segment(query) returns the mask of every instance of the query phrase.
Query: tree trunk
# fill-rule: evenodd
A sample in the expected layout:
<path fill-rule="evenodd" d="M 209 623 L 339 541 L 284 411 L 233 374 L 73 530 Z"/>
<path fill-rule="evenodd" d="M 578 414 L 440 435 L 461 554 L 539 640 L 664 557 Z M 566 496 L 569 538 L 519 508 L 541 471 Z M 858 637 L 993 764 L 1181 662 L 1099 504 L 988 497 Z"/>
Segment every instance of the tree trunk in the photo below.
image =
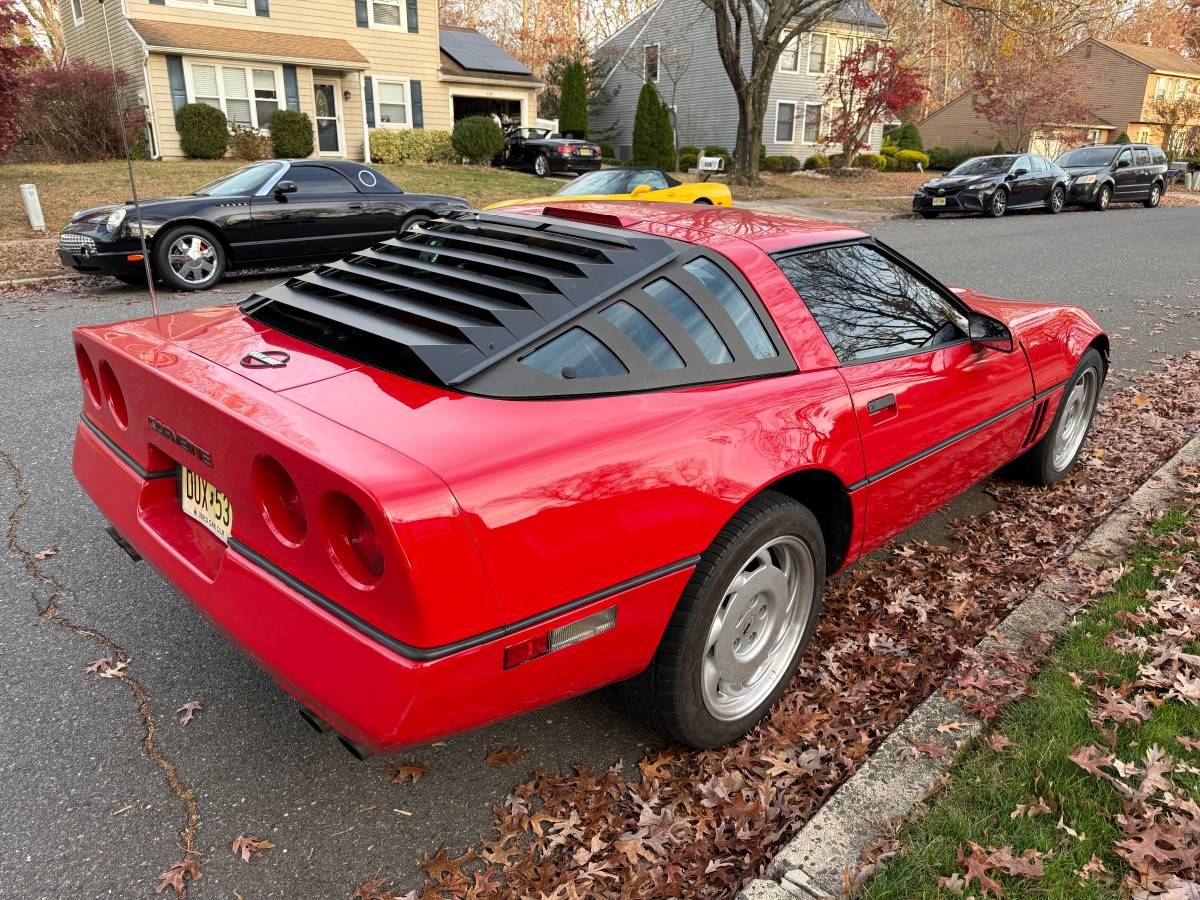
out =
<path fill-rule="evenodd" d="M 736 143 L 733 152 L 733 171 L 730 178 L 731 183 L 742 185 L 753 185 L 759 183 L 759 149 L 762 143 L 762 136 L 765 104 L 756 91 L 751 88 L 745 103 L 739 105 L 739 116 Z"/>

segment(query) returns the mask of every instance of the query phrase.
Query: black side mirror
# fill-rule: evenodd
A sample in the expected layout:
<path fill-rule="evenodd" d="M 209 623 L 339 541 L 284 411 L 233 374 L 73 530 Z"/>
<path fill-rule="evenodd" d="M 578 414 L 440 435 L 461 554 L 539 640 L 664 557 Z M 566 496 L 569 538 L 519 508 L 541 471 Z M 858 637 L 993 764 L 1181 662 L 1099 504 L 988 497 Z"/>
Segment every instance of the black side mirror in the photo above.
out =
<path fill-rule="evenodd" d="M 1022 168 L 1018 168 L 1012 173 L 1014 177 L 1020 177 L 1029 174 L 1029 170 Z"/>
<path fill-rule="evenodd" d="M 282 199 L 284 195 L 297 192 L 298 188 L 294 182 L 289 180 L 284 180 L 277 183 L 273 191 L 274 196 L 278 199 Z"/>
<path fill-rule="evenodd" d="M 1125 168 L 1130 166 L 1130 161 L 1127 159 L 1122 159 L 1117 162 L 1117 169 Z"/>
<path fill-rule="evenodd" d="M 969 339 L 976 345 L 1008 354 L 1015 351 L 1015 343 L 1011 330 L 1002 322 L 984 314 L 972 311 L 969 317 Z"/>

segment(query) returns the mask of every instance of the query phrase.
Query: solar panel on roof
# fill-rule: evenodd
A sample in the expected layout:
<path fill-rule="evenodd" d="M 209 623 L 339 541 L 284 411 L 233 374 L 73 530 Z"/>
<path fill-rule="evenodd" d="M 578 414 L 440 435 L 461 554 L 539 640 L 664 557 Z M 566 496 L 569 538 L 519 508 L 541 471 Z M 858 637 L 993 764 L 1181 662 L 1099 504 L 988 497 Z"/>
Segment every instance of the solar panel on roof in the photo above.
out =
<path fill-rule="evenodd" d="M 439 37 L 441 50 L 446 53 L 457 63 L 465 69 L 503 73 L 529 75 L 533 73 L 484 35 L 474 31 L 463 31 L 441 30 Z"/>

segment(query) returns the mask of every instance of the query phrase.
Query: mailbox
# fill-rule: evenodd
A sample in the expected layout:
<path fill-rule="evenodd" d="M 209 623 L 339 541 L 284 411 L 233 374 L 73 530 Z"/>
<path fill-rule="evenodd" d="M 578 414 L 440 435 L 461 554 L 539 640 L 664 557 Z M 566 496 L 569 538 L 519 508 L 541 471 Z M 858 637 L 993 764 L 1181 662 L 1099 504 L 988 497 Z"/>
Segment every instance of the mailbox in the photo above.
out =
<path fill-rule="evenodd" d="M 700 155 L 698 159 L 698 170 L 701 172 L 723 172 L 725 164 L 724 158 L 719 156 L 708 156 Z"/>

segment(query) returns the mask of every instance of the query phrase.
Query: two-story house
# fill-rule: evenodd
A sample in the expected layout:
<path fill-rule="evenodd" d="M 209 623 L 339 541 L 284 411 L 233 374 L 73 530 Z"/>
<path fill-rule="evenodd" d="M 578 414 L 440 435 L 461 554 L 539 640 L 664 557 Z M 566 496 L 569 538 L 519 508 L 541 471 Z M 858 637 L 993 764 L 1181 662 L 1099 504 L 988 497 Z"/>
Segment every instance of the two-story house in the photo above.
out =
<path fill-rule="evenodd" d="M 528 70 L 483 35 L 469 29 L 439 29 L 437 0 L 114 0 L 58 0 L 68 58 L 109 65 L 109 41 L 116 65 L 128 75 L 131 95 L 147 110 L 150 153 L 166 158 L 183 156 L 174 122 L 175 112 L 186 103 L 203 102 L 222 109 L 230 121 L 266 130 L 276 109 L 305 111 L 314 122 L 316 155 L 364 159 L 370 128 L 449 130 L 462 117 L 497 112 L 523 124 L 533 124 L 541 83 Z"/>
<path fill-rule="evenodd" d="M 1045 123 L 1059 126 L 1078 125 L 1089 143 L 1114 143 L 1123 133 L 1133 142 L 1162 144 L 1163 131 L 1155 112 L 1155 101 L 1176 99 L 1189 95 L 1200 98 L 1200 62 L 1182 57 L 1168 49 L 1139 44 L 1088 38 L 1064 54 L 1065 68 L 1072 73 L 1078 97 L 1092 114 L 1091 121 L 1084 123 Z M 984 117 L 975 112 L 973 92 L 968 90 L 918 123 L 925 146 L 960 147 L 992 147 L 1000 134 Z M 1033 149 L 1054 152 L 1053 140 L 1038 140 Z M 1200 120 L 1189 124 L 1200 126 Z"/>
<path fill-rule="evenodd" d="M 595 57 L 608 65 L 602 92 L 612 98 L 589 113 L 592 134 L 613 144 L 621 159 L 632 155 L 632 134 L 639 92 L 646 81 L 654 82 L 664 101 L 674 107 L 680 145 L 733 147 L 736 139 L 738 112 L 736 97 L 717 50 L 713 12 L 700 0 L 659 0 L 595 49 Z M 800 35 L 782 54 L 772 80 L 762 137 L 768 154 L 794 156 L 802 160 L 826 149 L 827 126 L 826 85 L 842 58 L 870 41 L 884 39 L 887 26 L 866 0 L 845 0 L 817 27 Z M 878 151 L 882 138 L 883 122 L 873 125 L 868 142 L 872 150 Z M 751 53 L 748 36 L 742 57 L 748 73 Z"/>

